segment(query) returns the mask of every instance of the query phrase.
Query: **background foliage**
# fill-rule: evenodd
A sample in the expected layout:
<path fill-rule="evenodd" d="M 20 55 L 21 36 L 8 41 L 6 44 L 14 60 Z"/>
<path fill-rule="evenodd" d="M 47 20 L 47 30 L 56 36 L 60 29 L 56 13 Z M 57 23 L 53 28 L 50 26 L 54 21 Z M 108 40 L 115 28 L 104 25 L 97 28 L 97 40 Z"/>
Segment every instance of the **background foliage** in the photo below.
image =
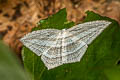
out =
<path fill-rule="evenodd" d="M 25 73 L 22 67 L 19 62 L 19 61 L 15 55 L 13 55 L 13 54 L 5 44 L 4 45 L 2 41 L 0 41 L 0 80 L 29 80 L 28 77 L 27 73 Z"/>

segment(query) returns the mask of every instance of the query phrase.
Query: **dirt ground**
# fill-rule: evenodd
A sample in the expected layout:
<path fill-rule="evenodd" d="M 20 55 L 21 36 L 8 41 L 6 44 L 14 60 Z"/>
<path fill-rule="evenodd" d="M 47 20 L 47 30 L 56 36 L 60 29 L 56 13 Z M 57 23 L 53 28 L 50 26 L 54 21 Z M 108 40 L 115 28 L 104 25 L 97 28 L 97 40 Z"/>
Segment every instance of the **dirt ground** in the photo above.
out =
<path fill-rule="evenodd" d="M 84 20 L 85 16 L 86 16 L 85 12 L 88 10 L 93 11 L 100 14 L 100 15 L 107 16 L 116 20 L 120 23 L 120 0 L 0 0 L 0 39 L 1 39 L 18 55 L 20 55 L 22 45 L 19 40 L 22 36 L 31 31 L 32 28 L 36 26 L 36 23 L 40 20 L 45 18 L 55 13 L 61 9 L 64 8 L 68 9 L 67 10 L 67 11 L 68 17 L 67 15 L 68 20 L 73 21 L 77 24 L 83 20 Z"/>

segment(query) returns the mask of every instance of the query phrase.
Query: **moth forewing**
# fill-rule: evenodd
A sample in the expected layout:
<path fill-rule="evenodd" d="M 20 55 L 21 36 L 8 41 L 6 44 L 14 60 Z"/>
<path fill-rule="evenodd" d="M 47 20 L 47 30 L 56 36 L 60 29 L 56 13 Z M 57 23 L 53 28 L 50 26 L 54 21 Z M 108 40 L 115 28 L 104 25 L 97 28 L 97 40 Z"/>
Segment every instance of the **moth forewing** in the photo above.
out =
<path fill-rule="evenodd" d="M 69 32 L 77 37 L 87 44 L 89 44 L 102 32 L 105 28 L 109 26 L 110 23 L 111 25 L 111 22 L 103 20 L 98 20 L 100 21 L 93 21 L 80 24 L 77 25 L 72 27 L 73 28 L 68 29 Z"/>

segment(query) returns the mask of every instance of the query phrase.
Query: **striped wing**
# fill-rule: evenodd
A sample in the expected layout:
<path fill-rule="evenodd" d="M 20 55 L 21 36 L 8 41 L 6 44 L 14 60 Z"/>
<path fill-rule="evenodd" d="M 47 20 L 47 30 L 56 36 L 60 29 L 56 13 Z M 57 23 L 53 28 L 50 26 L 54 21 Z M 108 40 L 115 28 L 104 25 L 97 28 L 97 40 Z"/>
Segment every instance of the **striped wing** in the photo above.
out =
<path fill-rule="evenodd" d="M 103 30 L 110 24 L 112 23 L 107 21 L 101 20 L 97 21 L 87 22 L 86 23 L 80 24 L 73 27 L 69 29 L 68 28 L 68 32 L 71 34 L 67 37 L 73 37 L 71 38 L 76 37 L 77 37 L 77 41 L 79 39 L 87 44 L 90 44 Z"/>
<path fill-rule="evenodd" d="M 47 57 L 48 53 L 47 55 L 46 52 L 47 51 L 52 47 L 55 47 L 57 44 L 57 46 L 61 44 L 56 42 L 56 41 L 59 36 L 58 35 L 62 32 L 60 30 L 52 29 L 44 29 L 42 30 L 34 31 L 30 33 L 29 33 L 19 40 L 26 46 L 26 47 L 33 51 L 36 55 L 40 56 L 42 54 L 46 54 Z"/>
<path fill-rule="evenodd" d="M 80 60 L 84 54 L 87 48 L 87 46 L 84 42 L 80 41 L 75 41 L 77 42 L 72 41 L 72 38 L 71 41 L 73 42 L 66 42 L 67 40 L 67 38 L 64 42 L 62 39 L 62 43 L 60 47 L 53 47 L 55 48 L 52 47 L 48 52 L 47 50 L 47 54 L 52 53 L 54 53 L 54 57 L 49 57 L 44 55 L 43 54 L 41 58 L 43 62 L 44 62 L 48 69 L 51 69 L 66 63 L 71 63 L 80 61 Z M 60 55 L 56 55 L 57 52 L 60 52 Z M 63 41 L 65 44 L 66 45 L 63 45 Z M 59 50 L 61 51 L 58 51 Z"/>

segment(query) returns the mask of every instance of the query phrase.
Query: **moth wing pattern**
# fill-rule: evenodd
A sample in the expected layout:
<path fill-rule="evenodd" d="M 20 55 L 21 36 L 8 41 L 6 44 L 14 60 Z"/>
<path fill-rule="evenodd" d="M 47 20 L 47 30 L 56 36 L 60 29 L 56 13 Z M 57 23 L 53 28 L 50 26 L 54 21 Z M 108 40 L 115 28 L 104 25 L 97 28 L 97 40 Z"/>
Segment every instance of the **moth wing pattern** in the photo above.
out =
<path fill-rule="evenodd" d="M 60 53 L 59 54 L 61 55 L 56 55 L 55 57 L 55 55 L 51 57 L 43 55 L 41 57 L 42 61 L 44 62 L 48 69 L 50 69 L 54 68 L 63 64 L 76 62 L 80 61 L 80 60 L 84 54 L 88 46 L 87 45 L 87 44 L 81 41 L 77 41 L 79 42 L 74 42 L 64 46 L 61 45 L 60 49 L 59 47 Z M 52 50 L 51 50 L 46 52 L 48 55 L 50 51 L 52 51 Z M 55 51 L 58 49 L 54 49 L 53 51 Z"/>
<path fill-rule="evenodd" d="M 22 38 L 20 40 L 23 44 L 37 55 L 39 56 L 43 53 L 49 49 L 47 48 L 49 48 L 53 45 L 54 46 L 53 42 L 54 43 L 55 43 L 58 35 L 61 31 L 56 29 L 44 29 L 42 30 L 33 31 L 33 32 L 27 34 Z"/>
<path fill-rule="evenodd" d="M 87 44 L 90 44 L 103 30 L 108 26 L 110 26 L 108 25 L 112 23 L 111 22 L 103 20 L 98 20 L 96 21 L 87 22 L 80 24 L 79 24 L 69 29 L 68 28 L 69 33 L 70 33 L 74 36 L 79 38 L 77 39 L 80 39 Z"/>

